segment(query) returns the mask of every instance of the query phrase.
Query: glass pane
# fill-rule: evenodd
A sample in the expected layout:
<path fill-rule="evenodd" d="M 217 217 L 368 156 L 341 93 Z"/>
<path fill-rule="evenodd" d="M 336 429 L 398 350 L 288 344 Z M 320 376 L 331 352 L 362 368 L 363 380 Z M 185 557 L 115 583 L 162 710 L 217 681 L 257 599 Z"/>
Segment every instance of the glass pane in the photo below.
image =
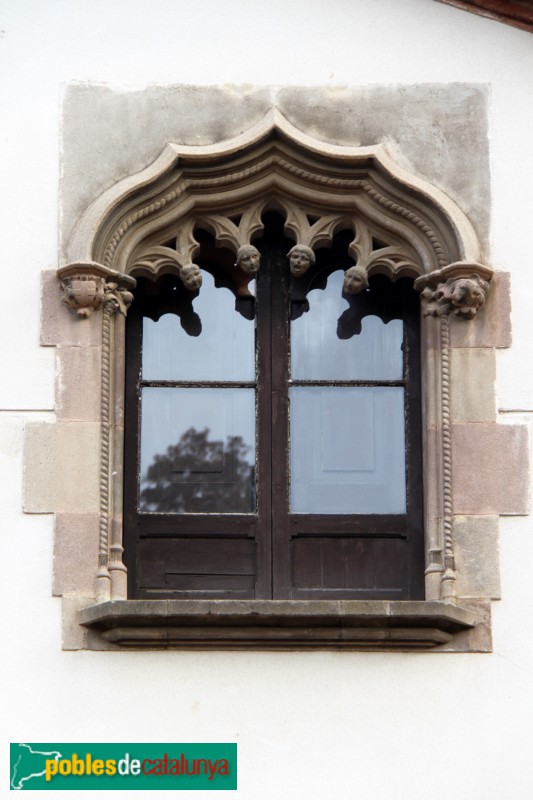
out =
<path fill-rule="evenodd" d="M 403 338 L 403 324 L 401 320 L 393 320 L 386 324 L 375 316 L 362 317 L 362 332 L 347 339 L 340 339 L 337 330 L 339 317 L 349 308 L 349 301 L 342 297 L 343 271 L 336 271 L 329 276 L 326 288 L 313 290 L 308 295 L 310 310 L 291 323 L 291 377 L 296 380 L 393 380 L 402 378 L 403 368 L 402 344 Z"/>
<path fill-rule="evenodd" d="M 404 389 L 399 387 L 291 387 L 290 392 L 291 443 L 291 511 L 303 513 L 370 514 L 404 513 L 406 509 L 404 413 Z"/>
<path fill-rule="evenodd" d="M 141 467 L 139 507 L 141 511 L 165 513 L 253 512 L 255 508 L 255 394 L 254 389 L 194 388 L 165 388 L 147 387 L 142 390 Z"/>
<path fill-rule="evenodd" d="M 197 327 L 200 335 L 192 336 L 184 331 L 176 314 L 165 314 L 156 322 L 148 318 L 143 319 L 143 353 L 142 374 L 144 380 L 240 380 L 253 381 L 255 377 L 255 324 L 235 311 L 235 297 L 227 288 L 215 288 L 213 276 L 203 271 L 203 283 L 198 296 L 193 301 L 193 306 L 201 324 Z"/>

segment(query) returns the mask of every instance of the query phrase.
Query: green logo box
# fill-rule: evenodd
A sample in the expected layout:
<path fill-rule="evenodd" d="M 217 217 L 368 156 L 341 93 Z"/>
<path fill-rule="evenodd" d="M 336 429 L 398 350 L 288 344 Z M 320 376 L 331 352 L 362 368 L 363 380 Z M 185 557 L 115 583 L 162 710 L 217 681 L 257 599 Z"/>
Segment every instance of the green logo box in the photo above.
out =
<path fill-rule="evenodd" d="M 153 743 L 149 744 L 131 743 L 10 743 L 10 790 L 16 790 L 184 790 L 237 790 L 237 743 Z"/>

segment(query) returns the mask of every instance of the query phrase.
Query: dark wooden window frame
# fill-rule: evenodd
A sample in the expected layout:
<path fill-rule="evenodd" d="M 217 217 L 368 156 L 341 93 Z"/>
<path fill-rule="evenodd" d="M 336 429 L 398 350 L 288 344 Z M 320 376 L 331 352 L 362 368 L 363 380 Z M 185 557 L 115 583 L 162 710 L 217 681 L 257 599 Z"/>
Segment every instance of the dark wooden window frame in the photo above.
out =
<path fill-rule="evenodd" d="M 260 246 L 263 250 L 263 265 L 258 275 L 257 338 L 258 381 L 164 381 L 142 380 L 141 372 L 143 315 L 157 319 L 163 311 L 172 309 L 165 298 L 174 294 L 168 290 L 154 303 L 153 294 L 144 304 L 141 292 L 129 313 L 127 333 L 125 480 L 124 512 L 125 530 L 125 557 L 129 578 L 129 596 L 142 598 L 296 600 L 421 600 L 424 596 L 424 550 L 423 537 L 419 295 L 406 289 L 406 279 L 395 285 L 381 275 L 375 281 L 368 313 L 385 313 L 374 307 L 382 292 L 389 295 L 389 318 L 404 318 L 403 379 L 394 381 L 326 380 L 289 380 L 289 297 L 304 297 L 301 285 L 292 291 L 285 253 L 292 243 L 280 233 L 273 249 Z M 140 417 L 140 397 L 144 387 L 219 388 L 253 388 L 257 390 L 258 424 L 258 514 L 183 514 L 139 513 L 138 508 Z M 406 474 L 407 509 L 405 514 L 316 514 L 290 513 L 288 447 L 289 415 L 288 388 L 305 385 L 358 387 L 401 386 L 405 392 Z M 179 541 L 183 547 L 209 546 L 209 536 L 235 550 L 236 543 L 252 538 L 255 543 L 255 579 L 252 589 L 245 574 L 233 574 L 233 584 L 247 588 L 226 591 L 222 589 L 179 591 L 167 589 L 142 590 L 140 572 L 142 554 L 155 540 L 164 550 L 164 542 Z M 398 570 L 406 571 L 404 588 L 352 585 L 344 589 L 310 585 L 297 586 L 293 576 L 296 553 L 304 552 L 304 560 L 325 546 L 334 553 L 340 571 L 342 547 L 359 546 L 365 573 L 376 569 L 374 561 L 382 560 L 378 570 L 397 583 Z M 216 272 L 216 250 L 212 250 L 210 262 L 198 258 L 203 268 Z M 396 562 L 406 548 L 406 565 Z M 190 577 L 190 585 L 203 579 L 195 575 Z M 218 580 L 232 581 L 229 573 Z M 182 289 L 176 277 L 174 289 Z M 317 563 L 307 568 L 317 572 Z M 277 435 L 272 434 L 274 418 Z M 379 577 L 370 577 L 378 584 Z"/>

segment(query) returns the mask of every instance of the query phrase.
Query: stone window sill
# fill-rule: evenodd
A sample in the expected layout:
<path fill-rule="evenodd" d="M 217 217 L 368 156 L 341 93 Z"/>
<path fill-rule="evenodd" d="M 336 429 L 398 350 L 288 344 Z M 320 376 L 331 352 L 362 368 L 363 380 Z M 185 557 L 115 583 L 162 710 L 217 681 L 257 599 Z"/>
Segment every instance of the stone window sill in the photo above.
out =
<path fill-rule="evenodd" d="M 79 611 L 79 623 L 100 635 L 104 641 L 119 648 L 250 650 L 305 650 L 328 649 L 355 650 L 426 650 L 473 652 L 490 652 L 489 603 L 473 603 L 466 607 L 438 601 L 299 601 L 225 600 L 121 600 L 92 605 Z"/>

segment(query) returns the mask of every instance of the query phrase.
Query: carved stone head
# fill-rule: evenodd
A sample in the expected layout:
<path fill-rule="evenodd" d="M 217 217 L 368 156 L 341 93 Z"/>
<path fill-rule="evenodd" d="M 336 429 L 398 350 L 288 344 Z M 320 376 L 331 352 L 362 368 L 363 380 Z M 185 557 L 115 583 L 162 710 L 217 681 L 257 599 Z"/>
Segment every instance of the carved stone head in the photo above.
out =
<path fill-rule="evenodd" d="M 180 269 L 180 277 L 186 288 L 190 291 L 195 291 L 201 287 L 202 283 L 202 276 L 200 268 L 196 264 L 192 263 Z"/>
<path fill-rule="evenodd" d="M 368 287 L 368 276 L 366 271 L 363 267 L 353 266 L 346 271 L 344 276 L 343 289 L 344 293 L 348 295 L 356 295 Z"/>
<path fill-rule="evenodd" d="M 478 309 L 484 304 L 486 291 L 489 285 L 476 275 L 472 275 L 467 278 L 460 279 L 455 281 L 450 297 L 452 303 L 455 308 L 455 313 L 462 316 L 467 319 L 472 319 L 476 314 Z"/>
<path fill-rule="evenodd" d="M 255 274 L 258 272 L 260 265 L 260 254 L 256 247 L 252 245 L 244 245 L 239 248 L 237 252 L 237 264 L 242 270 L 248 274 Z"/>
<path fill-rule="evenodd" d="M 305 245 L 301 245 L 297 244 L 291 248 L 288 254 L 291 274 L 296 277 L 300 277 L 308 270 L 310 266 L 315 264 L 316 260 L 315 254 L 311 248 Z"/>

